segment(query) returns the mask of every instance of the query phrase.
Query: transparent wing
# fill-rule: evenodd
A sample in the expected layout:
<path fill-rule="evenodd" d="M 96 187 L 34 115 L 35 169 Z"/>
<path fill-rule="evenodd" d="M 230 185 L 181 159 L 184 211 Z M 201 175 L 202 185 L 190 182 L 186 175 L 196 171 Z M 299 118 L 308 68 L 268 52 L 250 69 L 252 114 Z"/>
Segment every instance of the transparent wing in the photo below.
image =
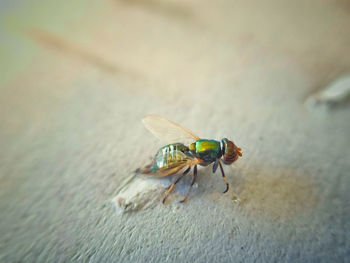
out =
<path fill-rule="evenodd" d="M 157 171 L 154 175 L 159 178 L 169 176 L 178 173 L 179 171 L 187 166 L 187 164 L 186 162 L 182 162 L 177 164 L 172 164 L 166 167 L 163 167 Z"/>
<path fill-rule="evenodd" d="M 193 159 L 189 158 L 189 159 L 181 161 L 176 163 L 172 163 L 159 169 L 155 174 L 152 174 L 156 177 L 160 177 L 159 178 L 173 175 L 177 173 L 184 168 L 189 166 L 193 166 L 201 163 L 202 161 L 198 159 Z"/>
<path fill-rule="evenodd" d="M 150 115 L 145 117 L 142 121 L 146 128 L 153 134 L 158 138 L 164 142 L 169 143 L 174 143 L 179 142 L 185 144 L 189 144 L 194 142 L 200 139 L 199 137 L 195 135 L 189 130 L 171 121 L 159 116 L 155 115 Z"/>

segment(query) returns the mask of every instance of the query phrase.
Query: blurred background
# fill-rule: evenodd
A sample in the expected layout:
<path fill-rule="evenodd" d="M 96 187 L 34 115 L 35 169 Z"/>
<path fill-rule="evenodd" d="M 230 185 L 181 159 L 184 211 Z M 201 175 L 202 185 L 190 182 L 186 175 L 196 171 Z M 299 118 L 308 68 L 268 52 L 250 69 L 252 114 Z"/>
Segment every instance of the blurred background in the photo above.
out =
<path fill-rule="evenodd" d="M 350 262 L 350 110 L 348 100 L 349 82 L 340 88 L 342 99 L 329 105 L 323 91 L 329 89 L 337 79 L 346 77 L 350 72 L 350 2 L 345 0 L 278 1 L 274 0 L 253 1 L 139 0 L 15 1 L 1 0 L 0 8 L 0 262 L 323 262 Z M 199 170 L 198 186 L 189 204 L 176 206 L 157 204 L 154 208 L 123 215 L 116 214 L 110 200 L 115 196 L 117 187 L 138 167 L 146 163 L 161 145 L 142 127 L 141 118 L 148 114 L 157 114 L 184 125 L 200 137 L 218 139 L 228 137 L 243 149 L 243 158 L 225 170 L 233 190 L 239 193 L 242 201 L 239 205 L 233 204 L 230 194 L 223 195 L 224 185 L 220 174 L 212 175 L 211 168 Z M 310 98 L 324 98 L 320 103 L 307 103 Z"/>

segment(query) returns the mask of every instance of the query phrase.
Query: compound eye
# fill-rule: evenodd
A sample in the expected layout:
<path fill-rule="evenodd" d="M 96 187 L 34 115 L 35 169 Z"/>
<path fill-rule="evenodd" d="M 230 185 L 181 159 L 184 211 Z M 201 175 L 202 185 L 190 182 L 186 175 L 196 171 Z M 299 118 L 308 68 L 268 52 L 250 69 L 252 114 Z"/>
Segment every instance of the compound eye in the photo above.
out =
<path fill-rule="evenodd" d="M 223 146 L 223 162 L 228 165 L 233 163 L 234 161 L 238 159 L 238 156 L 242 156 L 242 154 L 235 144 L 231 141 L 225 138 L 225 139 L 222 140 Z"/>

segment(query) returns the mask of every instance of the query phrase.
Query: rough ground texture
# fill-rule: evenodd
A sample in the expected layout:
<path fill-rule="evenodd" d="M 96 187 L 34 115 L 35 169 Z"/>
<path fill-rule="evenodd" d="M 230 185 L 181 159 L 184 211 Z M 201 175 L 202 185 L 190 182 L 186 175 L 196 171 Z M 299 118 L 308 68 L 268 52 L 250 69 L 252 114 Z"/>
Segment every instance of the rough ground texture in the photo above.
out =
<path fill-rule="evenodd" d="M 350 4 L 346 1 L 279 1 L 275 0 L 253 1 L 183 1 L 159 0 L 37 1 L 1 1 L 0 122 L 0 262 L 350 262 L 350 109 L 347 101 L 333 108 L 305 107 L 304 103 L 310 95 L 323 89 L 329 82 L 350 72 Z M 143 116 L 150 113 L 161 115 L 180 123 L 204 138 L 230 138 L 243 149 L 244 157 L 225 170 L 233 190 L 239 193 L 242 203 L 232 203 L 232 193 L 222 194 L 225 186 L 219 173 L 212 175 L 210 169 L 199 169 L 198 187 L 187 204 L 181 205 L 175 200 L 167 206 L 160 203 L 152 208 L 122 215 L 116 213 L 111 202 L 119 185 L 138 167 L 146 163 L 160 145 L 144 128 L 140 121 Z M 192 177 L 188 177 L 178 189 L 185 190 Z"/>

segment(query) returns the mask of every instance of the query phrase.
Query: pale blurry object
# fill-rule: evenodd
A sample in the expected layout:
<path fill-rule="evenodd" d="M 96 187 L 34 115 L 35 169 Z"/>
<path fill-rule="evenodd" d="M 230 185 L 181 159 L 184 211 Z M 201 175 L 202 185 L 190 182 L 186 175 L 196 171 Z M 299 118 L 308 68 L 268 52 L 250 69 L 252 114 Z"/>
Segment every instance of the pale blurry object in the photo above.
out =
<path fill-rule="evenodd" d="M 316 93 L 311 95 L 306 101 L 306 105 L 309 107 L 325 106 L 328 108 L 346 103 L 350 97 L 350 74 L 339 78 L 333 81 L 327 86 L 322 90 Z"/>
<path fill-rule="evenodd" d="M 111 200 L 117 212 L 118 213 L 122 214 L 127 212 L 131 212 L 154 207 L 160 201 L 161 195 L 164 191 L 165 187 L 164 183 L 156 178 L 146 179 L 142 177 L 138 177 L 137 175 L 131 175 L 123 182 L 117 191 L 116 196 Z"/>

